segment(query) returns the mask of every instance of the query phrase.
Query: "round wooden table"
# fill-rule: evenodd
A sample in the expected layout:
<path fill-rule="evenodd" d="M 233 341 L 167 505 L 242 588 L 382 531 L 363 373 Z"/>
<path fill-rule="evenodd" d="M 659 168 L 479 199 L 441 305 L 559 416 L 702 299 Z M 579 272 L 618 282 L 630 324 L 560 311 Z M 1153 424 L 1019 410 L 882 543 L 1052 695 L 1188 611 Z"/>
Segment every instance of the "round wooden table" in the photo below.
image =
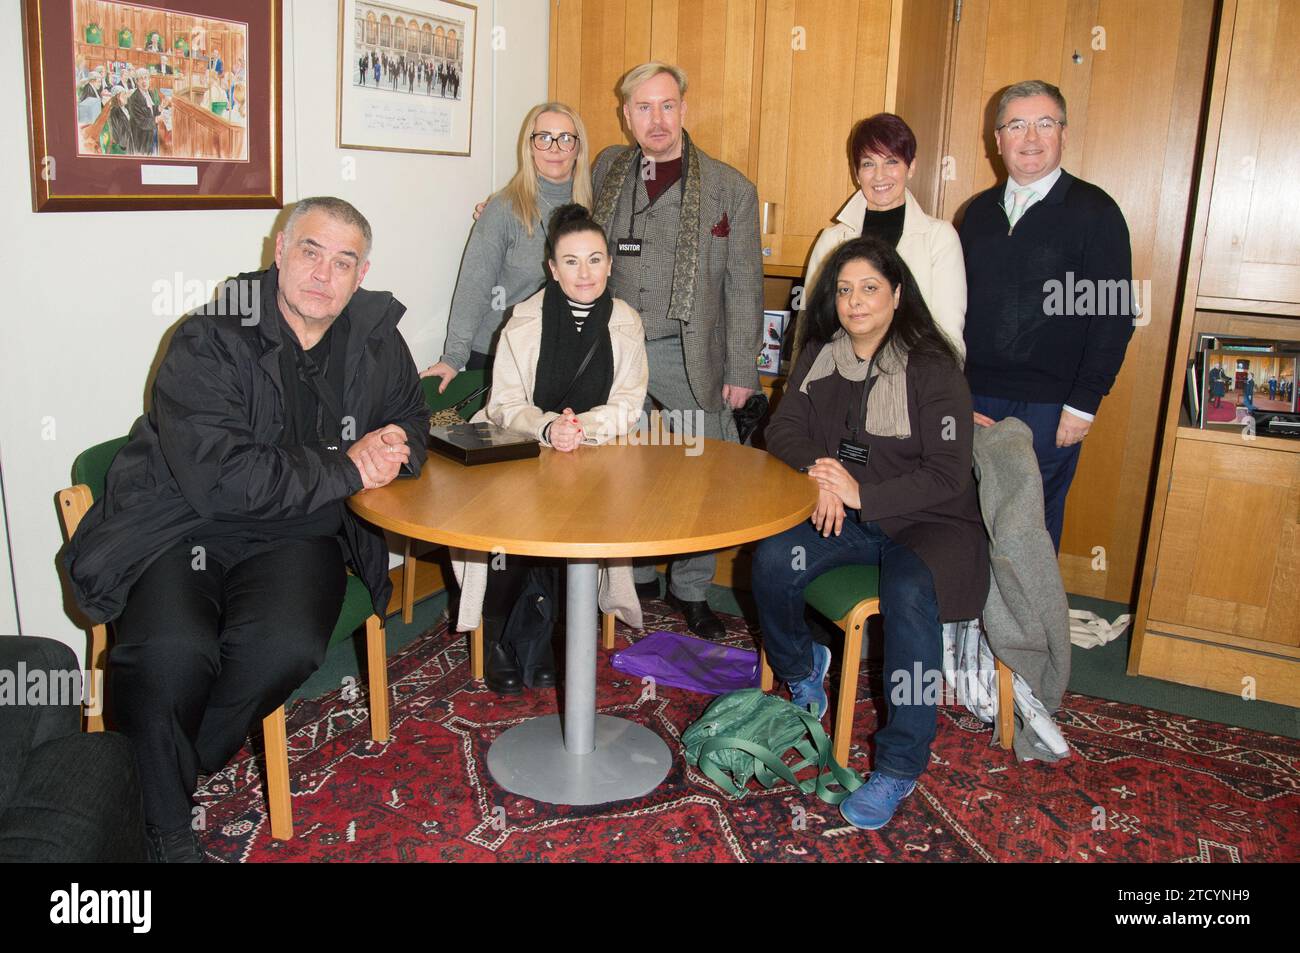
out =
<path fill-rule="evenodd" d="M 598 804 L 640 796 L 657 788 L 671 765 L 671 754 L 657 734 L 628 720 L 596 714 L 597 559 L 661 556 L 727 548 L 782 532 L 811 515 L 817 499 L 815 483 L 763 451 L 708 439 L 693 446 L 614 445 L 583 448 L 568 454 L 544 448 L 538 458 L 466 467 L 431 452 L 418 479 L 397 480 L 382 489 L 362 491 L 348 500 L 353 511 L 371 523 L 402 535 L 461 549 L 567 559 L 565 714 L 531 719 L 501 734 L 488 753 L 489 771 L 506 790 L 552 804 Z"/>

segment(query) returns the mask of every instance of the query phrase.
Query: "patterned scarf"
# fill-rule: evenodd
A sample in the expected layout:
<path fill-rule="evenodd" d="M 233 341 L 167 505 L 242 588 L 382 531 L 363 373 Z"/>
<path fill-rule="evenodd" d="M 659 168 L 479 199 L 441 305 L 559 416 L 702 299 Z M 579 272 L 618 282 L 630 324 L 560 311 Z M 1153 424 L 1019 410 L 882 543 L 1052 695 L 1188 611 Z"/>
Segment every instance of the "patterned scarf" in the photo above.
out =
<path fill-rule="evenodd" d="M 899 350 L 892 341 L 877 352 L 875 363 L 875 383 L 868 399 L 864 430 L 875 436 L 905 438 L 911 436 L 906 383 L 907 351 Z M 848 381 L 864 382 L 872 362 L 860 360 L 854 351 L 849 335 L 842 329 L 836 331 L 829 344 L 821 348 L 799 388 L 801 393 L 808 394 L 808 384 L 837 372 Z"/>
<path fill-rule="evenodd" d="M 685 186 L 681 204 L 668 319 L 688 323 L 693 313 L 700 249 L 701 172 L 698 155 L 687 133 L 683 130 L 683 173 Z M 642 149 L 627 149 L 615 159 L 595 200 L 594 219 L 604 227 L 613 241 L 613 220 L 621 195 L 630 187 L 632 203 L 636 197 L 636 179 L 641 173 Z"/>

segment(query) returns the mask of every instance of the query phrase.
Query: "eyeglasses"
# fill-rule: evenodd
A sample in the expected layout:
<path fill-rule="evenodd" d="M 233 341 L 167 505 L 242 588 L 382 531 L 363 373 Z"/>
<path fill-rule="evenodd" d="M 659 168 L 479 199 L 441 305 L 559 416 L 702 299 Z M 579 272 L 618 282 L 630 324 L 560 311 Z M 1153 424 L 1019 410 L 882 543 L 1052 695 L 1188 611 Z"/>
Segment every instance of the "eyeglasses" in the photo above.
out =
<path fill-rule="evenodd" d="M 530 137 L 533 147 L 541 151 L 550 151 L 553 146 L 557 146 L 561 152 L 571 152 L 576 148 L 579 137 L 573 133 L 563 132 L 557 135 L 549 132 L 533 133 Z"/>
<path fill-rule="evenodd" d="M 1031 123 L 1025 120 L 1014 120 L 994 128 L 996 132 L 1005 129 L 1012 137 L 1020 137 L 1025 135 L 1030 125 L 1034 125 L 1041 137 L 1049 137 L 1055 134 L 1058 126 L 1064 127 L 1067 122 L 1048 117 L 1044 117 Z"/>

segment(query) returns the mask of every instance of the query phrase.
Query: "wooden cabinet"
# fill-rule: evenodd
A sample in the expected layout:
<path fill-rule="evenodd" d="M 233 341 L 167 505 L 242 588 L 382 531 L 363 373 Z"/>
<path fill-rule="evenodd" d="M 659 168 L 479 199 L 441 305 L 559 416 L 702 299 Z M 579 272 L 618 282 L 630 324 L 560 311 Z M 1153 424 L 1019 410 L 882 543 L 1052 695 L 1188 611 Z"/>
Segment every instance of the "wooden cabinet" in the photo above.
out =
<path fill-rule="evenodd" d="M 1153 582 L 1150 607 L 1151 624 L 1177 627 L 1183 631 L 1235 636 L 1261 650 L 1284 651 L 1300 656 L 1300 453 L 1300 446 L 1281 440 L 1269 440 L 1270 449 L 1256 446 L 1235 433 L 1185 432 L 1177 441 L 1160 545 L 1160 561 Z"/>
<path fill-rule="evenodd" d="M 1217 140 L 1206 242 L 1198 290 L 1203 304 L 1300 315 L 1300 154 L 1297 150 L 1297 135 L 1300 131 L 1300 106 L 1295 95 L 1297 64 L 1300 59 L 1300 4 L 1275 0 L 1238 0 L 1231 20 L 1230 64 L 1223 96 L 1222 122 Z"/>
<path fill-rule="evenodd" d="M 1297 261 L 1294 230 L 1300 219 L 1296 210 L 1262 210 L 1266 203 L 1295 194 L 1293 183 L 1279 183 L 1268 199 L 1257 178 L 1283 179 L 1282 144 L 1300 139 L 1300 110 L 1283 102 L 1299 49 L 1294 22 L 1286 39 L 1279 34 L 1296 12 L 1283 0 L 1226 0 L 1221 10 L 1189 258 L 1166 401 L 1157 477 L 1129 663 L 1129 672 L 1286 704 L 1300 705 L 1300 441 L 1194 428 L 1182 407 L 1186 362 L 1196 354 L 1200 332 L 1300 340 L 1300 317 L 1286 317 L 1290 305 L 1258 293 L 1287 293 L 1283 268 L 1264 280 L 1262 266 Z M 1257 156 L 1252 175 L 1242 177 L 1243 157 Z M 1289 42 L 1289 58 L 1274 54 Z"/>

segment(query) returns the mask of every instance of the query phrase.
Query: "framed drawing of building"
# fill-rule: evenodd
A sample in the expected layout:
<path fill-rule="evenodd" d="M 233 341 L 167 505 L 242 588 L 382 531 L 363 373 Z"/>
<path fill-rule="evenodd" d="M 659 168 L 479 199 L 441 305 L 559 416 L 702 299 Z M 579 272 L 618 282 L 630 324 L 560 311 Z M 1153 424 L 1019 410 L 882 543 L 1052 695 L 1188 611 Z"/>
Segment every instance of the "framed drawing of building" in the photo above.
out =
<path fill-rule="evenodd" d="M 339 60 L 337 108 L 338 147 L 466 156 L 470 154 L 477 23 L 477 7 L 459 0 L 408 0 L 402 5 L 374 0 L 340 0 Z"/>
<path fill-rule="evenodd" d="M 117 0 L 24 0 L 24 28 L 34 210 L 66 211 L 225 208 L 279 208 L 282 203 L 281 136 L 281 0 L 156 0 L 146 3 Z"/>

